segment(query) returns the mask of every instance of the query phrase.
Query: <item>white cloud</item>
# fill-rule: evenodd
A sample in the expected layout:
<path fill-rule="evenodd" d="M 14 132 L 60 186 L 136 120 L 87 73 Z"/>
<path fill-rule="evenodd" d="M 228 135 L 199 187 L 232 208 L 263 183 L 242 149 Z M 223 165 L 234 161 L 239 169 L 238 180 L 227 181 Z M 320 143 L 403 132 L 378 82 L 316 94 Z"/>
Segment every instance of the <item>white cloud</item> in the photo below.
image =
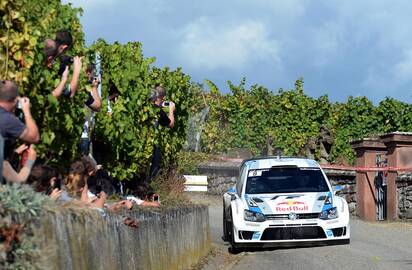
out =
<path fill-rule="evenodd" d="M 264 24 L 254 21 L 246 21 L 236 24 L 225 25 L 217 24 L 206 18 L 201 18 L 187 25 L 181 32 L 182 38 L 178 53 L 180 59 L 191 67 L 199 69 L 207 69 L 211 70 L 224 68 L 231 69 L 240 69 L 255 62 L 269 60 L 280 65 L 281 61 L 279 55 L 279 46 L 277 42 L 269 37 L 269 33 Z"/>

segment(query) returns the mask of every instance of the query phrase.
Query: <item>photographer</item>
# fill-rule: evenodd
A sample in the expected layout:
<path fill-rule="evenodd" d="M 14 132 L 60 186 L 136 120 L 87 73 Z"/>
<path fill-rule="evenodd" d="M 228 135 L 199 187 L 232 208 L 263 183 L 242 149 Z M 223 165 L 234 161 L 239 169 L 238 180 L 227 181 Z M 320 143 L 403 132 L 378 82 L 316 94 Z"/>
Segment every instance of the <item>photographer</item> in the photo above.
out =
<path fill-rule="evenodd" d="M 82 66 L 82 58 L 78 56 L 73 57 L 65 55 L 64 54 L 67 50 L 71 48 L 73 41 L 72 37 L 69 31 L 65 30 L 61 30 L 56 33 L 56 40 L 49 39 L 45 39 L 44 50 L 46 61 L 46 66 L 50 69 L 54 69 L 57 75 L 61 77 L 58 84 L 52 92 L 52 95 L 57 98 L 61 96 L 69 97 L 73 97 L 78 87 L 79 82 L 79 78 Z M 73 65 L 73 71 L 72 78 L 69 84 L 66 82 L 68 81 L 70 66 Z M 55 66 L 55 60 L 58 58 L 60 61 L 59 67 Z"/>
<path fill-rule="evenodd" d="M 86 75 L 88 79 L 88 83 L 91 87 L 86 87 L 86 89 L 88 93 L 88 98 L 86 102 L 84 104 L 94 112 L 96 112 L 100 111 L 102 105 L 101 100 L 101 98 L 99 94 L 98 89 L 99 83 L 100 85 L 99 79 L 95 72 L 95 65 L 91 64 L 87 67 L 86 71 Z"/>
<path fill-rule="evenodd" d="M 158 108 L 159 112 L 158 118 L 155 124 L 155 129 L 160 125 L 164 127 L 172 128 L 174 127 L 175 119 L 174 117 L 175 105 L 172 101 L 165 101 L 166 93 L 166 89 L 162 86 L 158 86 L 152 90 L 152 94 L 150 98 L 156 108 Z M 161 163 L 161 157 L 162 155 L 159 146 L 155 145 L 152 157 L 152 161 L 150 169 L 149 180 L 150 182 L 157 175 L 160 169 Z M 169 111 L 168 116 L 163 109 L 164 107 L 168 107 Z"/>
<path fill-rule="evenodd" d="M 80 150 L 83 155 L 88 155 L 90 151 L 90 146 L 91 136 L 94 124 L 94 112 L 100 111 L 102 105 L 101 98 L 98 91 L 98 87 L 100 82 L 98 77 L 95 73 L 95 64 L 90 64 L 86 70 L 86 74 L 88 79 L 88 84 L 86 87 L 88 94 L 88 98 L 85 103 L 86 107 L 86 114 L 85 121 L 83 127 L 83 131 L 81 135 L 80 144 Z"/>
<path fill-rule="evenodd" d="M 40 138 L 39 130 L 31 114 L 30 107 L 30 101 L 27 97 L 19 98 L 18 93 L 18 87 L 13 82 L 5 80 L 0 80 L 0 130 L 1 134 L 5 140 L 14 140 L 18 138 L 27 143 L 37 143 Z M 14 114 L 18 103 L 20 103 L 22 112 L 23 112 L 25 124 L 18 119 Z"/>

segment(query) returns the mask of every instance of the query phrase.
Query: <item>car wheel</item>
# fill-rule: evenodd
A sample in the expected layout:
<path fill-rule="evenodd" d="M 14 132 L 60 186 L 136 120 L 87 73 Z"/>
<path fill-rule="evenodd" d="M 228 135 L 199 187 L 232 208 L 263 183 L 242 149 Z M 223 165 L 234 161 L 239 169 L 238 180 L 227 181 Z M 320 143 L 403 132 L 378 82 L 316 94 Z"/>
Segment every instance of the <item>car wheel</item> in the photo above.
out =
<path fill-rule="evenodd" d="M 229 212 L 230 220 L 230 222 L 228 222 L 228 230 L 230 233 L 230 241 L 231 247 L 229 247 L 229 252 L 232 254 L 237 254 L 241 252 L 240 248 L 238 247 L 237 246 L 235 242 L 235 235 L 233 223 L 233 219 L 231 213 L 232 212 Z"/>
<path fill-rule="evenodd" d="M 230 225 L 228 221 L 227 222 L 225 206 L 223 203 L 223 233 L 222 240 L 226 242 L 230 240 L 229 239 L 230 231 L 229 232 Z"/>

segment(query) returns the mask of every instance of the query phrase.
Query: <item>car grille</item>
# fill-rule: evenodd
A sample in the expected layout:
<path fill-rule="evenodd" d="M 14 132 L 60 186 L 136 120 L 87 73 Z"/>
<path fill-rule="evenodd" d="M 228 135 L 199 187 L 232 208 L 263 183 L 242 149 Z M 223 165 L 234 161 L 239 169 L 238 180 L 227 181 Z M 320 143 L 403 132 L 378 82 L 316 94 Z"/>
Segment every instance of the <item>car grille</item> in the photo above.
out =
<path fill-rule="evenodd" d="M 321 213 L 304 213 L 300 214 L 295 214 L 297 215 L 297 219 L 315 219 L 319 218 L 319 214 Z M 288 214 L 273 214 L 271 215 L 266 215 L 266 219 L 269 220 L 287 220 L 289 219 Z"/>
<path fill-rule="evenodd" d="M 289 227 L 269 228 L 265 229 L 262 235 L 261 240 L 289 240 L 310 239 L 320 239 L 327 238 L 322 228 L 318 226 L 308 226 L 306 227 Z"/>

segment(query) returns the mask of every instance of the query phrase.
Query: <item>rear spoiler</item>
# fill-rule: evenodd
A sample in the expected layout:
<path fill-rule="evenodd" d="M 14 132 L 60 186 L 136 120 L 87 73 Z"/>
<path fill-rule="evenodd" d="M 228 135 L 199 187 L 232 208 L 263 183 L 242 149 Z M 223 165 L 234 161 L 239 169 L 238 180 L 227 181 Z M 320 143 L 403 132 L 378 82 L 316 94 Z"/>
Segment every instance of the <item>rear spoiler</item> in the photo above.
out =
<path fill-rule="evenodd" d="M 293 169 L 300 168 L 296 165 L 276 165 L 274 166 L 270 167 L 273 169 Z"/>

